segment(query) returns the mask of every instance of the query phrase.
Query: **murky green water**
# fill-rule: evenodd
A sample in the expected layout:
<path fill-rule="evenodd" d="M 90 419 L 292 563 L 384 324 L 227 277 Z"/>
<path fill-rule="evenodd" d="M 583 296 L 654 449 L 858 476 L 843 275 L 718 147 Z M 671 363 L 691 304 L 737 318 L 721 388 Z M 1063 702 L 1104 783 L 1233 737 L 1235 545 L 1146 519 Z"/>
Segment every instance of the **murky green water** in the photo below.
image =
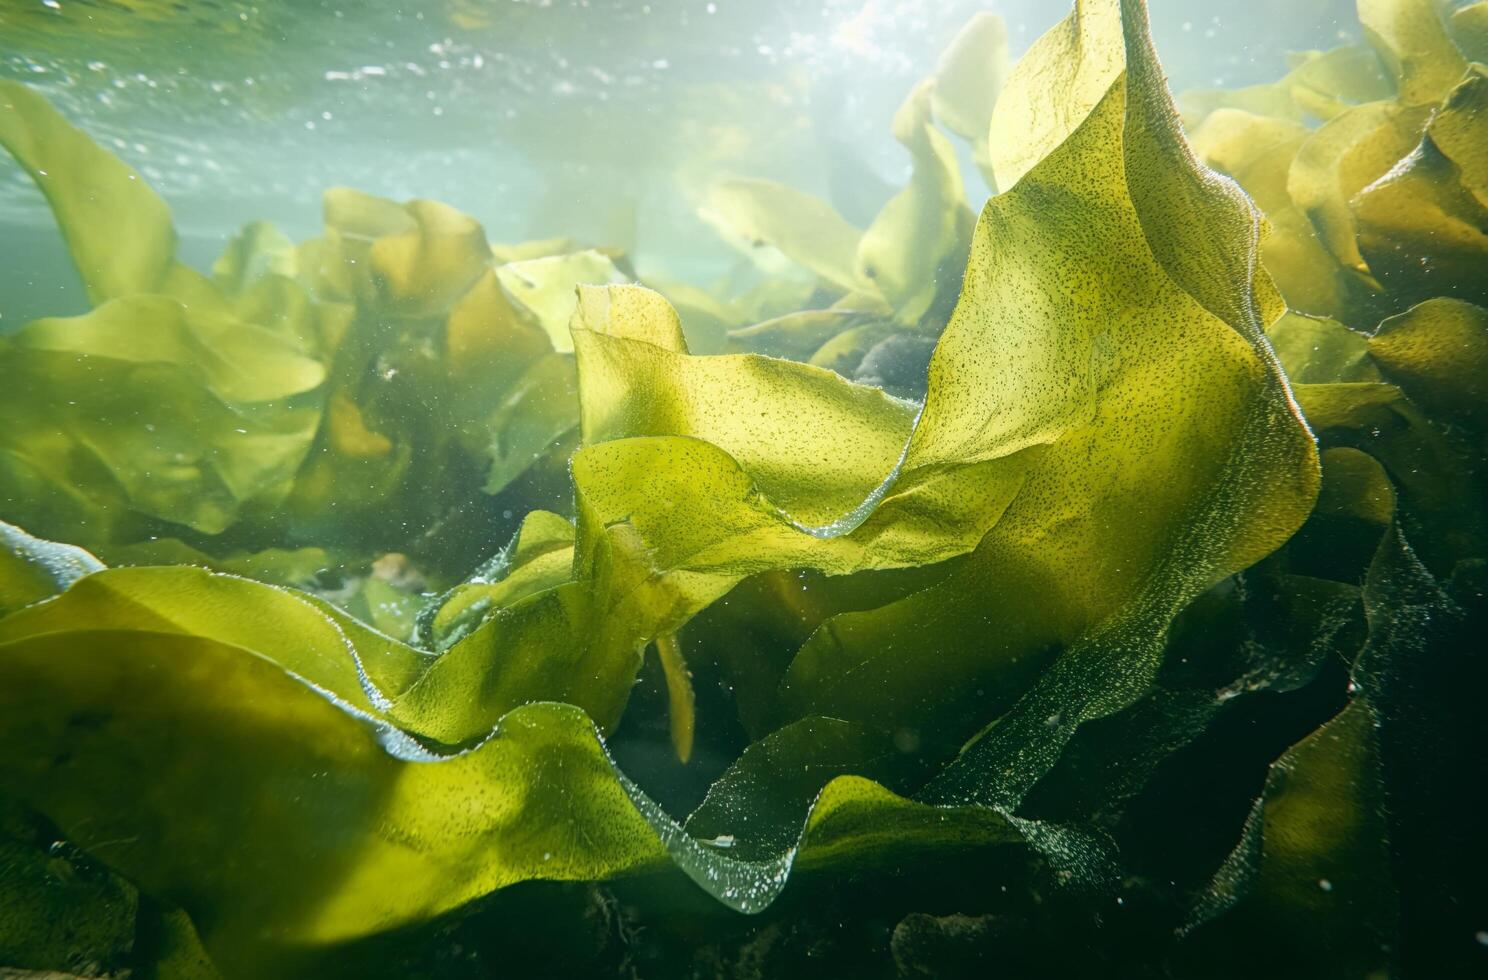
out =
<path fill-rule="evenodd" d="M 424 0 L 410 4 L 10 0 L 0 8 L 0 683 L 0 974 L 9 977 L 959 977 L 1470 977 L 1488 968 L 1488 879 L 1474 816 L 1484 772 L 1482 633 L 1488 565 L 1488 3 L 1391 0 L 1193 3 L 1130 0 L 780 3 Z"/>

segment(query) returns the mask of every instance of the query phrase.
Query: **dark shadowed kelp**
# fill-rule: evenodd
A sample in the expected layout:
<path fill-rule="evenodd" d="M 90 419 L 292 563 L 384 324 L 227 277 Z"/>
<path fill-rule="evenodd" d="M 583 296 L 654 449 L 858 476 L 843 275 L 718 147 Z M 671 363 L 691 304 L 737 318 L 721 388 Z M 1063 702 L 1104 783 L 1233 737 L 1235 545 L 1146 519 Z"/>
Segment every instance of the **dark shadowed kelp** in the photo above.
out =
<path fill-rule="evenodd" d="M 176 261 L 170 213 L 143 181 L 20 84 L 0 84 L 0 140 L 45 191 L 94 304 L 87 314 L 37 320 L 1 339 L 0 528 L 0 862 L 8 883 L 68 875 L 67 888 L 0 886 L 0 954 L 27 969 L 172 976 L 492 975 L 512 970 L 667 975 L 969 975 L 997 962 L 1028 975 L 1465 977 L 1483 956 L 1484 867 L 1471 816 L 1481 780 L 1485 539 L 1483 370 L 1488 332 L 1476 262 L 1484 149 L 1474 6 L 1446 20 L 1424 1 L 1360 0 L 1369 46 L 1305 55 L 1278 84 L 1186 98 L 1192 146 L 1163 81 L 1140 0 L 1084 0 L 1009 69 L 1000 21 L 976 18 L 894 119 L 914 172 L 866 228 L 784 184 L 737 179 L 716 188 L 709 215 L 748 250 L 771 246 L 817 278 L 809 303 L 636 284 L 624 253 L 559 241 L 493 247 L 478 222 L 443 204 L 328 191 L 323 235 L 299 245 L 262 222 L 245 226 L 206 277 Z M 964 140 L 997 193 L 973 223 L 945 128 Z M 707 767 L 708 786 L 679 809 L 658 770 Z M 91 927 L 59 939 L 55 920 L 75 913 Z M 639 755 L 647 731 L 677 757 Z"/>

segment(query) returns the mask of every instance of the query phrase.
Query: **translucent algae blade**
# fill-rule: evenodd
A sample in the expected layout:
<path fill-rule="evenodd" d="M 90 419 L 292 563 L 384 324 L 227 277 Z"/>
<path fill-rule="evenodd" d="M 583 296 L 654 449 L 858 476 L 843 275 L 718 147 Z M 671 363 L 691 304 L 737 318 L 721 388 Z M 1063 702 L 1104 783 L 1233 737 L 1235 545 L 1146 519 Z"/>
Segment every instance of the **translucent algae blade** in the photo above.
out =
<path fill-rule="evenodd" d="M 1043 661 L 1031 652 L 1124 632 L 1112 671 L 1139 690 L 1170 617 L 1199 590 L 1276 549 L 1307 515 L 1317 488 L 1317 457 L 1261 327 L 1278 313 L 1274 292 L 1255 265 L 1260 219 L 1237 187 L 1196 165 L 1180 134 L 1137 13 L 1086 4 L 1076 45 L 1097 65 L 1109 89 L 1046 158 L 983 213 L 959 304 L 932 360 L 929 395 L 917 421 L 911 408 L 811 366 L 750 355 L 696 356 L 687 351 L 675 312 L 658 295 L 636 286 L 586 287 L 574 321 L 584 446 L 571 462 L 581 512 L 573 581 L 513 607 L 505 621 L 461 642 L 406 696 L 414 716 L 438 709 L 444 740 L 463 742 L 524 698 L 562 698 L 581 704 L 608 730 L 619 716 L 645 644 L 681 625 L 747 575 L 778 568 L 814 568 L 834 574 L 913 565 L 979 552 L 952 583 L 823 635 L 803 650 L 784 691 L 791 711 L 908 720 L 932 712 L 954 662 L 957 692 L 971 692 L 1012 659 L 1004 697 L 1020 689 Z M 1082 99 L 1089 65 L 1066 63 L 1062 45 L 1054 67 L 1026 58 L 1024 71 L 1073 70 L 1075 84 L 1008 90 L 1053 100 Z M 1021 631 L 1000 633 L 993 649 L 961 650 L 953 637 L 973 637 L 997 618 L 998 601 Z M 501 696 L 483 703 L 460 694 L 477 680 Z M 1013 613 L 1029 594 L 1042 596 L 1036 614 Z M 1005 101 L 1008 113 L 1055 115 Z"/>
<path fill-rule="evenodd" d="M 46 812 L 73 839 L 154 893 L 180 895 L 215 959 L 228 976 L 301 975 L 319 949 L 439 914 L 498 888 L 528 879 L 591 880 L 660 868 L 669 859 L 726 905 L 748 911 L 767 906 L 782 889 L 798 856 L 821 866 L 871 861 L 883 827 L 893 825 L 896 844 L 942 849 L 1022 842 L 1021 832 L 987 811 L 944 811 L 909 802 L 863 779 L 847 777 L 827 785 L 804 821 L 785 833 L 790 845 L 746 861 L 690 837 L 615 769 L 585 714 L 567 705 L 532 704 L 507 715 L 477 748 L 451 757 L 431 756 L 413 741 L 248 649 L 185 633 L 86 629 L 40 634 L 0 645 L 4 741 L 14 749 L 0 765 L 0 785 Z M 86 727 L 58 723 L 57 705 L 92 718 Z M 139 793 L 134 774 L 144 764 L 151 766 L 151 792 Z M 118 801 L 101 820 L 94 804 L 99 792 Z"/>
<path fill-rule="evenodd" d="M 159 290 L 174 265 L 176 237 L 168 207 L 136 172 L 66 121 L 43 97 L 19 82 L 0 81 L 0 145 L 4 146 L 29 173 L 47 197 L 91 300 L 96 304 L 121 296 Z"/>
<path fill-rule="evenodd" d="M 1115 709 L 1148 686 L 1171 617 L 1202 589 L 1279 547 L 1309 513 L 1318 485 L 1316 450 L 1260 328 L 1278 308 L 1254 262 L 1259 219 L 1237 187 L 1196 166 L 1180 134 L 1147 41 L 1141 8 L 1081 3 L 1076 16 L 1040 41 L 1015 70 L 997 111 L 1068 123 L 1071 133 L 1022 127 L 1028 138 L 1056 146 L 985 209 L 961 303 L 931 366 L 931 391 L 915 440 L 938 456 L 993 447 L 1039 424 L 1053 441 L 1038 452 L 1017 495 L 968 560 L 942 584 L 883 609 L 846 615 L 819 630 L 792 664 L 782 692 L 794 711 L 940 728 L 1011 707 L 937 784 L 936 799 L 1015 802 L 1081 722 Z M 1013 403 L 1028 414 L 950 413 L 937 419 L 937 377 L 968 406 L 977 398 L 977 380 L 1007 362 L 977 355 L 979 321 L 1021 338 L 1020 356 L 1055 356 L 1065 371 L 1031 371 L 1020 379 L 1037 397 Z M 1092 76 L 1109 85 L 1083 118 L 1067 118 L 1063 99 L 1086 100 Z M 1006 777 L 994 783 L 956 775 L 962 763 L 981 773 L 989 755 Z M 1116 71 L 1096 72 L 1070 59 L 1072 50 Z M 1009 291 L 1003 302 L 968 302 L 997 288 Z M 1088 392 L 1086 416 L 1073 392 Z"/>
<path fill-rule="evenodd" d="M 970 19 L 943 54 L 936 70 L 932 104 L 936 119 L 953 132 L 970 142 L 973 158 L 993 192 L 997 189 L 991 163 L 989 144 L 991 122 L 996 101 L 1009 70 L 1009 62 L 1006 24 L 1000 16 L 983 12 Z"/>
<path fill-rule="evenodd" d="M 852 225 L 827 203 L 808 194 L 774 182 L 756 179 L 740 179 L 721 183 L 714 188 L 708 206 L 709 216 L 746 242 L 771 245 L 834 285 L 846 290 L 861 289 L 865 285 L 854 269 L 854 260 L 863 232 Z"/>

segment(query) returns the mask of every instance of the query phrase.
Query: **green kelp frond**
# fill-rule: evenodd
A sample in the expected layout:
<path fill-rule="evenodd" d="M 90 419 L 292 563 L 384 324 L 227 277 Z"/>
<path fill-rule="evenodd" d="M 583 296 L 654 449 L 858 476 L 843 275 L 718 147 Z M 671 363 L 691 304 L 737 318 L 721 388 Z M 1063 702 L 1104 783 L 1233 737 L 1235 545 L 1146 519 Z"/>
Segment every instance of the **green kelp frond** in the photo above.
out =
<path fill-rule="evenodd" d="M 1233 176 L 1253 195 L 1275 228 L 1261 256 L 1290 305 L 1305 312 L 1328 316 L 1362 330 L 1433 295 L 1451 295 L 1482 303 L 1482 145 L 1483 72 L 1458 45 L 1471 43 L 1471 6 L 1456 12 L 1453 31 L 1433 0 L 1360 0 L 1359 12 L 1371 52 L 1344 49 L 1304 61 L 1294 74 L 1327 66 L 1325 91 L 1337 95 L 1336 104 L 1318 105 L 1316 98 L 1296 98 L 1306 111 L 1296 111 L 1282 99 L 1195 99 L 1204 109 L 1190 114 L 1198 149 L 1207 163 Z M 1287 95 L 1319 89 L 1288 78 L 1276 87 Z M 1311 118 L 1323 123 L 1312 131 L 1302 125 Z"/>
<path fill-rule="evenodd" d="M 71 838 L 156 894 L 181 898 L 198 922 L 211 922 L 207 943 L 233 976 L 283 968 L 315 947 L 432 916 L 508 884 L 535 877 L 562 880 L 602 878 L 674 862 L 724 903 L 749 911 L 772 901 L 797 858 L 822 866 L 859 861 L 865 845 L 892 821 L 897 847 L 965 847 L 1024 839 L 1005 819 L 978 810 L 944 811 L 910 803 L 861 778 L 844 776 L 815 798 L 803 840 L 796 841 L 809 799 L 740 833 L 790 841 L 786 847 L 757 846 L 753 860 L 717 851 L 687 835 L 613 766 L 586 715 L 567 704 L 531 704 L 508 713 L 475 747 L 458 753 L 433 752 L 383 720 L 387 697 L 419 669 L 423 655 L 360 627 L 316 603 L 275 587 L 189 569 L 154 568 L 99 571 L 62 596 L 3 621 L 0 640 L 7 679 L 5 785 L 62 825 L 90 824 Z M 38 691 L 95 719 L 86 728 L 56 727 L 52 708 L 32 696 Z M 150 794 L 133 792 L 130 759 L 153 758 Z M 105 821 L 89 817 L 98 791 L 119 801 Z M 180 823 L 171 814 L 205 808 L 212 819 Z M 171 748 L 178 732 L 190 732 L 190 752 Z M 814 739 L 788 751 L 817 752 Z"/>
<path fill-rule="evenodd" d="M 1007 71 L 1007 32 L 1001 18 L 986 13 L 971 20 L 947 49 L 934 76 L 923 80 L 913 89 L 893 119 L 892 135 L 910 154 L 912 169 L 909 183 L 885 203 L 865 229 L 854 227 L 827 202 L 803 191 L 762 179 L 736 179 L 717 183 L 701 213 L 732 242 L 748 252 L 768 245 L 810 272 L 838 296 L 883 304 L 901 327 L 938 332 L 953 305 L 974 224 L 955 151 L 941 126 L 970 142 L 974 159 L 993 187 L 989 145 L 992 110 Z"/>
<path fill-rule="evenodd" d="M 578 421 L 567 329 L 575 283 L 625 279 L 610 259 L 592 249 L 499 262 L 474 219 L 436 202 L 399 204 L 342 189 L 327 192 L 325 236 L 296 246 L 268 224 L 252 223 L 231 241 L 207 279 L 173 258 L 175 235 L 166 206 L 131 169 L 97 146 L 25 86 L 5 82 L 0 139 L 45 192 L 96 308 L 80 317 L 39 319 L 0 341 L 7 376 L 6 417 L 16 422 L 0 440 L 0 486 L 9 516 L 32 528 L 108 551 L 172 535 L 216 555 L 213 538 L 279 547 L 326 543 L 361 553 L 387 549 L 389 536 L 415 523 L 436 534 L 491 513 L 482 495 L 498 495 L 553 452 Z"/>

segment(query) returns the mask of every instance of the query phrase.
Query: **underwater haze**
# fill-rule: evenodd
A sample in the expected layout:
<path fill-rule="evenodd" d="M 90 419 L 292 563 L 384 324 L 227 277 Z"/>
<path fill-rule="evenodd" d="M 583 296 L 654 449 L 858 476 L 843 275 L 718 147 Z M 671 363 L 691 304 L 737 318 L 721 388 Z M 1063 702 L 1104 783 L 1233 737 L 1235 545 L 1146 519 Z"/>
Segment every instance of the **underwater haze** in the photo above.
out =
<path fill-rule="evenodd" d="M 30 84 L 147 179 L 171 206 L 187 261 L 206 265 L 245 220 L 271 220 L 296 239 L 318 232 L 322 191 L 340 185 L 399 200 L 422 196 L 451 204 L 479 219 L 493 239 L 511 241 L 567 235 L 627 248 L 644 269 L 703 281 L 725 269 L 734 253 L 695 214 L 710 186 L 726 175 L 773 178 L 826 196 L 851 220 L 867 222 L 909 166 L 889 130 L 895 108 L 973 13 L 988 9 L 1005 18 L 1010 49 L 1017 54 L 1067 12 L 1060 0 L 975 0 L 794 3 L 783 0 L 633 3 L 628 0 L 420 0 L 410 3 L 304 0 L 172 3 L 147 0 L 8 1 L 0 6 L 0 76 Z M 1287 52 L 1328 47 L 1361 36 L 1349 0 L 1246 4 L 1169 0 L 1152 5 L 1166 68 L 1183 88 L 1265 82 L 1284 69 Z M 23 173 L 0 171 L 1 331 L 22 318 L 85 309 L 79 293 L 58 288 L 74 282 L 42 197 Z"/>
<path fill-rule="evenodd" d="M 0 980 L 552 977 L 1464 978 L 1488 975 L 1488 862 L 1480 815 L 1488 756 L 1488 164 L 1488 0 L 759 0 L 203 0 L 0 0 Z"/>

